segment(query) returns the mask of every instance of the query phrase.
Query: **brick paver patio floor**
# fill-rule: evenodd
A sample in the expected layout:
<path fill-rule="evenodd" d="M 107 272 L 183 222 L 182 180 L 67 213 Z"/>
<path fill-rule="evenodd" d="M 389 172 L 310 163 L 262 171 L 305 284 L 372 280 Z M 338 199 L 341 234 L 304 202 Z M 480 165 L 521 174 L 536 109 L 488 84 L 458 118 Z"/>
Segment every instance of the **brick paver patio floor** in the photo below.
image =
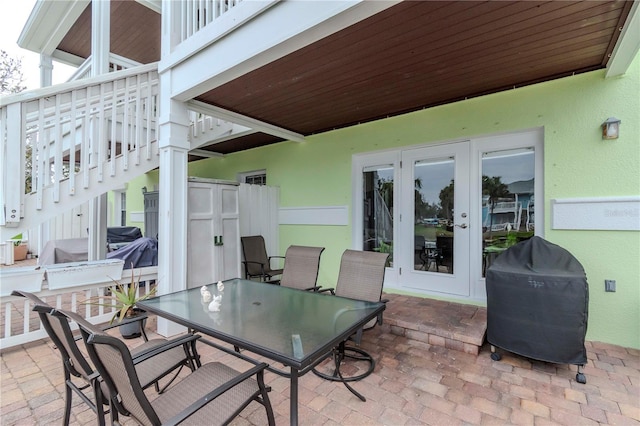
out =
<path fill-rule="evenodd" d="M 367 402 L 361 402 L 339 383 L 325 381 L 310 373 L 300 379 L 300 425 L 488 425 L 493 424 L 558 425 L 640 425 L 640 351 L 596 342 L 587 342 L 588 364 L 584 370 L 588 384 L 580 384 L 575 381 L 576 367 L 538 362 L 507 353 L 497 362 L 491 360 L 489 346 L 483 346 L 478 356 L 460 351 L 413 340 L 390 333 L 388 327 L 380 327 L 366 333 L 362 346 L 375 355 L 378 362 L 374 373 L 362 381 L 354 383 L 354 387 L 367 397 Z M 60 424 L 63 416 L 63 376 L 58 355 L 48 339 L 4 351 L 1 355 L 1 392 L 0 413 L 2 425 L 33 425 Z M 289 383 L 286 379 L 267 372 L 266 379 L 272 389 L 270 396 L 278 425 L 289 424 Z M 258 403 L 251 403 L 233 425 L 266 425 L 264 410 Z M 95 425 L 95 414 L 74 396 L 71 425 Z M 198 345 L 204 362 L 219 358 L 238 369 L 248 368 L 244 362 L 204 345 Z M 155 392 L 151 389 L 147 392 L 152 398 Z"/>

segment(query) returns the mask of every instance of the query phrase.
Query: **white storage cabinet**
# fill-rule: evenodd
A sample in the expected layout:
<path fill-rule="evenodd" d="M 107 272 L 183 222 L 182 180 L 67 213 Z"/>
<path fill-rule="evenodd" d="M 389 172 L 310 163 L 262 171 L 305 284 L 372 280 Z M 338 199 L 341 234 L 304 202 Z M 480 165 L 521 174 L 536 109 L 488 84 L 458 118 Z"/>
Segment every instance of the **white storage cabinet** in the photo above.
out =
<path fill-rule="evenodd" d="M 188 187 L 187 284 L 188 289 L 210 284 L 222 280 L 240 277 L 241 254 L 240 249 L 238 182 L 198 178 L 189 178 Z"/>

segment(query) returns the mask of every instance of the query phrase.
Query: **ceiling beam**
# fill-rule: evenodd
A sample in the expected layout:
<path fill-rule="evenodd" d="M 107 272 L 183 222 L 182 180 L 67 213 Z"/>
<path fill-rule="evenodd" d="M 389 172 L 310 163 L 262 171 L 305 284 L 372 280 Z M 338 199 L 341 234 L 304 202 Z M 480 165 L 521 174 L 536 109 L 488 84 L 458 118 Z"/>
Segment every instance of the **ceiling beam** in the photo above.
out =
<path fill-rule="evenodd" d="M 219 153 L 201 149 L 194 149 L 196 150 L 192 150 L 187 154 L 205 158 L 222 157 L 224 157 L 224 154 Z"/>
<path fill-rule="evenodd" d="M 634 1 L 622 31 L 607 66 L 607 70 L 605 74 L 606 78 L 618 76 L 625 74 L 632 62 L 640 50 L 640 1 Z"/>
<path fill-rule="evenodd" d="M 304 142 L 306 138 L 302 134 L 288 130 L 272 124 L 268 123 L 230 111 L 195 100 L 191 100 L 187 102 L 187 107 L 191 110 L 232 122 L 252 129 L 257 132 L 265 133 L 270 135 L 297 142 Z"/>
<path fill-rule="evenodd" d="M 162 7 L 161 0 L 134 0 L 138 3 L 160 14 L 162 13 Z"/>

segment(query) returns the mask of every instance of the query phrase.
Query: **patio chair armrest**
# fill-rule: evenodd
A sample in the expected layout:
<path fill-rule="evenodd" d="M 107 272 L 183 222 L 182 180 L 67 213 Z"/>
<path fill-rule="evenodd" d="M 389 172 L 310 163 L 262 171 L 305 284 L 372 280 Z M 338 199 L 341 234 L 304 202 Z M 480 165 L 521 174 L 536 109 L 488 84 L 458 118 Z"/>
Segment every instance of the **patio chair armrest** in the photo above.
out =
<path fill-rule="evenodd" d="M 319 292 L 322 287 L 320 286 L 314 286 L 312 287 L 306 288 L 303 290 L 308 291 Z"/>
<path fill-rule="evenodd" d="M 333 295 L 335 295 L 335 289 L 333 288 L 325 288 L 319 287 L 318 292 L 320 293 L 329 292 Z"/>
<path fill-rule="evenodd" d="M 147 312 L 141 311 L 134 317 L 128 318 L 126 318 L 121 321 L 115 322 L 106 326 L 100 328 L 104 331 L 105 331 L 118 327 L 128 324 L 136 322 L 141 321 L 148 318 Z"/>
<path fill-rule="evenodd" d="M 200 335 L 192 334 L 187 334 L 189 335 L 182 336 L 169 340 L 165 343 L 161 345 L 139 353 L 135 355 L 132 355 L 134 365 L 142 362 L 148 359 L 152 358 L 161 353 L 179 346 L 183 346 L 197 340 L 202 337 Z"/>
<path fill-rule="evenodd" d="M 254 367 L 236 376 L 199 399 L 163 424 L 166 425 L 176 425 L 184 421 L 191 415 L 224 393 L 242 382 L 255 375 L 263 376 L 265 369 L 269 366 L 265 363 L 260 363 Z M 259 383 L 263 382 L 259 379 Z"/>
<path fill-rule="evenodd" d="M 284 263 L 284 260 L 287 258 L 284 256 L 269 256 L 268 258 L 269 262 L 269 266 L 271 267 L 271 263 L 272 259 L 282 259 L 282 261 L 278 261 L 277 264 L 281 263 L 280 262 Z M 276 269 L 278 269 L 277 267 Z"/>
<path fill-rule="evenodd" d="M 265 264 L 257 261 L 248 261 L 246 260 L 241 262 L 245 265 L 245 271 L 247 274 L 248 276 L 248 264 L 255 264 L 260 266 L 262 275 L 265 275 Z"/>

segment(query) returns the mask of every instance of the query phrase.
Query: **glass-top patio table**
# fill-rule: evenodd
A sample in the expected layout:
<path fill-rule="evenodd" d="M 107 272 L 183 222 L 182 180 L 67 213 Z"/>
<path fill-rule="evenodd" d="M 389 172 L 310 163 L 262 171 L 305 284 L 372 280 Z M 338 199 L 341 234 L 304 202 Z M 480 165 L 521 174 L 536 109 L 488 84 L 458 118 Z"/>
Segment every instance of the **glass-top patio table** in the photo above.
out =
<path fill-rule="evenodd" d="M 224 291 L 219 291 L 215 283 L 206 286 L 213 296 L 222 296 L 219 312 L 211 312 L 208 308 L 209 304 L 203 301 L 200 288 L 184 290 L 148 299 L 137 304 L 140 308 L 220 340 L 280 363 L 290 368 L 288 373 L 270 367 L 273 372 L 290 377 L 290 418 L 292 426 L 298 424 L 298 378 L 309 371 L 329 354 L 332 349 L 385 309 L 384 303 L 362 301 L 327 295 L 241 279 L 224 280 Z"/>

